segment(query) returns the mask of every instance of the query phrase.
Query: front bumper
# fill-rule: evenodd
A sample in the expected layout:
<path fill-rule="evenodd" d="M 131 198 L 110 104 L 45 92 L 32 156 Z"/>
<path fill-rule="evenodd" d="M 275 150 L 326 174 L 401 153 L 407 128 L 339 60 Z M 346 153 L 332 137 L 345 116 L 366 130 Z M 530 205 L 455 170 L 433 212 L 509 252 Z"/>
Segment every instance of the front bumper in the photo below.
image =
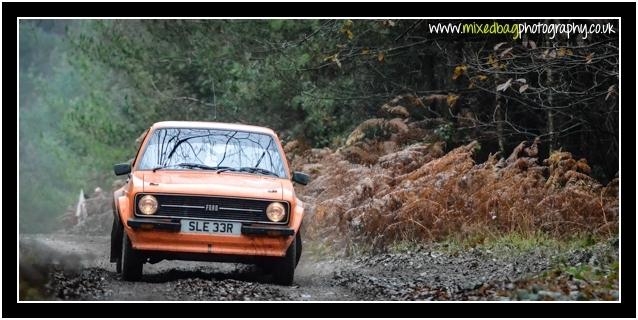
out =
<path fill-rule="evenodd" d="M 177 220 L 145 218 L 131 218 L 127 220 L 127 232 L 135 249 L 139 250 L 182 253 L 208 253 L 230 255 L 283 257 L 295 234 L 295 230 L 286 226 L 277 226 L 243 225 L 239 236 L 181 233 L 181 222 Z"/>
<path fill-rule="evenodd" d="M 128 226 L 134 229 L 153 230 L 155 229 L 160 230 L 179 231 L 182 223 L 168 220 L 154 219 L 138 219 L 132 218 L 127 221 Z"/>

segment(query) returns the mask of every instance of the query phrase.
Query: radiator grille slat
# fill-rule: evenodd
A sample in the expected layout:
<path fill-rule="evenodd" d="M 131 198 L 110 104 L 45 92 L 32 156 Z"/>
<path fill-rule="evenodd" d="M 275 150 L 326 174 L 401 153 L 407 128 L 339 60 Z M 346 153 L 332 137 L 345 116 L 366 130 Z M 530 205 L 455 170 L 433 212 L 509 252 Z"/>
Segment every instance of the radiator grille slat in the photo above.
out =
<path fill-rule="evenodd" d="M 266 207 L 274 201 L 264 200 L 200 196 L 180 195 L 163 195 L 153 194 L 157 199 L 159 206 L 158 210 L 153 216 L 159 216 L 183 218 L 208 219 L 235 220 L 240 221 L 266 223 L 273 223 L 266 217 Z M 138 194 L 136 197 L 136 214 L 142 215 L 137 208 L 138 199 L 145 194 Z M 287 202 L 282 202 L 286 208 L 286 212 L 289 213 L 289 206 Z M 287 218 L 279 224 L 287 223 L 288 219 L 288 213 Z M 216 210 L 209 210 L 214 207 Z"/>

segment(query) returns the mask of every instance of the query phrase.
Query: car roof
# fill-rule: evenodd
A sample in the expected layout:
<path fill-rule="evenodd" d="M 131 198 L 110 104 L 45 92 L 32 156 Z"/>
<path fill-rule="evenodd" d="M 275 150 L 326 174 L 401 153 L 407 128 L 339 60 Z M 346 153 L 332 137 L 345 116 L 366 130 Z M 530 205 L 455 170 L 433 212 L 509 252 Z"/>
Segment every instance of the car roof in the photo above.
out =
<path fill-rule="evenodd" d="M 244 131 L 268 134 L 276 136 L 275 132 L 272 129 L 264 127 L 250 125 L 231 123 L 214 122 L 194 121 L 163 121 L 155 123 L 151 126 L 151 129 L 166 128 L 193 128 L 212 129 L 231 130 Z"/>

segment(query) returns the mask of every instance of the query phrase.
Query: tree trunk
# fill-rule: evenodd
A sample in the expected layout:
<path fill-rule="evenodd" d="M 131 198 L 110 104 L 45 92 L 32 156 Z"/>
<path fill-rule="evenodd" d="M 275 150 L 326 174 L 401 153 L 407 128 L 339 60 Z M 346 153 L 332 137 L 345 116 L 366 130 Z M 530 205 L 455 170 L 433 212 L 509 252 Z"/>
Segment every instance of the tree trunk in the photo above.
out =
<path fill-rule="evenodd" d="M 546 71 L 546 86 L 548 89 L 546 110 L 547 118 L 547 130 L 549 142 L 549 153 L 551 154 L 556 148 L 555 123 L 553 108 L 553 94 L 552 90 L 553 84 L 553 75 L 552 70 L 550 65 Z M 550 48 L 552 45 L 550 40 L 546 39 L 545 43 L 545 47 Z M 546 20 L 545 23 L 552 23 Z"/>
<path fill-rule="evenodd" d="M 505 153 L 505 143 L 503 125 L 503 121 L 504 123 L 501 101 L 501 96 L 497 93 L 495 96 L 495 115 L 496 119 L 494 119 L 496 122 L 497 138 L 498 140 L 499 150 L 503 156 Z"/>
<path fill-rule="evenodd" d="M 547 77 L 546 82 L 546 86 L 551 89 L 548 91 L 547 102 L 547 130 L 549 137 L 549 151 L 550 153 L 556 150 L 555 121 L 554 117 L 554 113 L 552 109 L 553 105 L 553 94 L 551 90 L 553 82 L 553 76 L 551 68 L 548 68 L 546 75 Z"/>

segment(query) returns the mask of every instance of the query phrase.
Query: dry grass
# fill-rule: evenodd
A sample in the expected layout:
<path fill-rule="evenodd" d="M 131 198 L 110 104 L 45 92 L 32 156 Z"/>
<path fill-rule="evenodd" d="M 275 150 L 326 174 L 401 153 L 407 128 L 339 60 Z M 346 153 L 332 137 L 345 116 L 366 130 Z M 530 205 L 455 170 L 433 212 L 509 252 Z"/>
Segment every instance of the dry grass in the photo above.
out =
<path fill-rule="evenodd" d="M 476 238 L 512 233 L 533 235 L 541 232 L 557 238 L 569 237 L 577 234 L 610 235 L 618 233 L 618 179 L 613 180 L 608 186 L 603 186 L 588 175 L 590 169 L 584 159 L 576 161 L 568 152 L 557 152 L 541 163 L 534 156 L 538 154 L 536 142 L 529 146 L 522 144 L 505 160 L 492 156 L 484 163 L 476 164 L 471 157 L 478 143 L 474 142 L 444 154 L 442 143 L 412 144 L 398 151 L 385 154 L 373 145 L 385 142 L 370 142 L 373 146 L 360 150 L 363 159 L 368 149 L 378 152 L 367 161 L 352 161 L 352 157 L 343 151 L 319 150 L 315 149 L 307 150 L 293 162 L 293 167 L 312 173 L 314 180 L 298 192 L 308 204 L 309 212 L 305 226 L 308 236 L 337 242 L 342 245 L 365 242 L 374 247 L 383 247 L 393 242 L 405 240 L 434 241 L 451 237 L 460 238 Z"/>

